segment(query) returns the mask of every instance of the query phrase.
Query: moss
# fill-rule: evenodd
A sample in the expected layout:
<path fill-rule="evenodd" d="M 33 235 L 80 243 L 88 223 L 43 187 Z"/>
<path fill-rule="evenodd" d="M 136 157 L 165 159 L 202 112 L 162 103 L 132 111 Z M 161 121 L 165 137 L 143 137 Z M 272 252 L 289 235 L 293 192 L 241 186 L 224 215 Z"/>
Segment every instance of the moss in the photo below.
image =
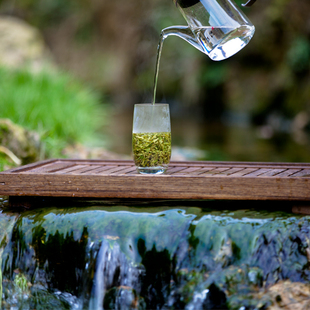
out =
<path fill-rule="evenodd" d="M 87 294 L 82 298 L 89 298 L 99 260 L 106 267 L 102 269 L 102 277 L 109 277 L 106 289 L 109 293 L 105 302 L 109 305 L 117 305 L 120 301 L 140 303 L 148 308 L 164 307 L 167 303 L 173 308 L 206 308 L 239 309 L 243 307 L 250 309 L 263 309 L 270 305 L 273 297 L 265 293 L 267 288 L 284 279 L 288 279 L 293 282 L 309 282 L 310 278 L 308 256 L 310 218 L 281 213 L 250 212 L 246 210 L 236 212 L 205 209 L 198 213 L 197 208 L 188 208 L 186 213 L 182 208 L 162 207 L 150 210 L 135 208 L 131 211 L 129 207 L 93 206 L 89 205 L 86 209 L 69 207 L 36 209 L 23 212 L 16 221 L 7 212 L 1 213 L 0 221 L 2 248 L 7 244 L 13 244 L 12 252 L 5 253 L 3 262 L 12 262 L 11 266 L 4 268 L 3 277 L 10 279 L 8 271 L 18 269 L 28 278 L 26 270 L 31 274 L 38 268 L 42 283 L 51 289 L 59 289 L 80 297 L 85 288 Z M 2 233 L 2 228 L 6 229 L 9 218 L 14 225 L 12 237 Z M 130 280 L 131 286 L 121 287 L 125 282 Z M 196 214 L 191 214 L 189 210 L 194 210 Z M 105 252 L 99 253 L 104 246 Z M 107 256 L 112 259 L 103 261 Z"/>
<path fill-rule="evenodd" d="M 100 96 L 96 91 L 90 88 L 68 74 L 54 70 L 44 70 L 34 73 L 27 68 L 23 68 L 14 70 L 0 67 L 0 95 L 1 99 L 0 103 L 1 117 L 6 118 L 28 130 L 37 132 L 40 136 L 42 144 L 41 150 L 45 156 L 55 157 L 59 157 L 63 148 L 68 144 L 77 142 L 84 143 L 100 143 L 101 137 L 99 131 L 106 120 L 106 109 L 103 107 Z"/>
<path fill-rule="evenodd" d="M 24 275 L 20 273 L 19 273 L 15 276 L 14 283 L 18 289 L 20 289 L 23 293 L 27 291 L 28 289 L 27 280 L 25 276 L 26 275 Z"/>

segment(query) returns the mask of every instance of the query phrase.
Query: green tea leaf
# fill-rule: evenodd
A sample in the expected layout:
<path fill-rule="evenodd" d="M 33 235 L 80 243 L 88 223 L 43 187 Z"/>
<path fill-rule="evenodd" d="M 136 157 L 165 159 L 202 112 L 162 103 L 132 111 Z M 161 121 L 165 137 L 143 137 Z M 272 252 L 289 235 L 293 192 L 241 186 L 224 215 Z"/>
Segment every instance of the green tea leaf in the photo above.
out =
<path fill-rule="evenodd" d="M 170 161 L 171 153 L 171 132 L 157 132 L 155 133 L 133 133 L 133 141 L 132 139 L 133 147 L 133 153 L 134 159 L 136 166 L 141 167 L 154 167 L 164 165 L 168 165 Z"/>

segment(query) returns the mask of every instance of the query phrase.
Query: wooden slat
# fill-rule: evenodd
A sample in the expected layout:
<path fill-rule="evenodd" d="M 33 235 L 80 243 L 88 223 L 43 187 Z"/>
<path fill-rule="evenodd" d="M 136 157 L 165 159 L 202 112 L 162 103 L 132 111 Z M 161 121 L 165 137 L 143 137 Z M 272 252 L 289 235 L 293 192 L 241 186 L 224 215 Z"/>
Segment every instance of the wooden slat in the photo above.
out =
<path fill-rule="evenodd" d="M 179 175 L 191 175 L 193 172 L 198 171 L 203 167 L 199 166 L 197 167 L 189 167 L 178 172 L 176 173 Z"/>
<path fill-rule="evenodd" d="M 179 167 L 181 166 L 170 166 L 167 170 L 165 174 L 167 175 L 171 175 L 186 169 L 189 166 L 186 166 L 182 165 L 184 166 Z"/>
<path fill-rule="evenodd" d="M 103 175 L 115 174 L 116 173 L 124 169 L 124 166 L 118 166 L 114 167 L 110 169 L 99 172 L 98 174 Z"/>
<path fill-rule="evenodd" d="M 219 167 L 221 168 L 216 168 L 205 172 L 200 174 L 200 176 L 208 177 L 212 177 L 216 175 L 218 175 L 224 172 L 229 170 L 231 168 L 229 167 Z"/>
<path fill-rule="evenodd" d="M 310 176 L 310 169 L 304 169 L 292 175 L 292 177 L 305 177 L 309 178 Z"/>
<path fill-rule="evenodd" d="M 2 174 L 11 173 L 18 173 L 41 167 L 42 167 L 49 164 L 50 163 L 56 163 L 59 161 L 55 160 L 46 160 L 38 163 L 34 163 L 19 167 L 15 168 L 5 171 L 1 172 Z"/>
<path fill-rule="evenodd" d="M 233 177 L 242 177 L 248 175 L 249 175 L 254 172 L 260 169 L 260 168 L 256 166 L 252 168 L 248 167 L 244 169 L 230 175 L 228 176 Z"/>
<path fill-rule="evenodd" d="M 173 161 L 172 160 L 171 165 L 178 166 L 204 166 L 206 165 L 210 167 L 224 167 L 231 166 L 238 167 L 240 166 L 246 168 L 251 168 L 255 167 L 262 168 L 270 168 L 268 167 L 277 168 L 291 168 L 310 169 L 310 163 L 283 163 L 275 162 L 277 163 L 259 162 L 237 162 L 233 161 L 229 162 L 228 161 L 222 162 L 214 161 L 210 162 L 206 161 L 185 161 L 177 162 Z"/>
<path fill-rule="evenodd" d="M 220 176 L 225 177 L 230 175 L 234 175 L 234 174 L 243 170 L 245 169 L 242 167 L 233 167 L 235 168 L 230 168 L 221 172 L 217 174 L 217 177 L 222 177 Z"/>
<path fill-rule="evenodd" d="M 99 174 L 107 170 L 108 170 L 118 167 L 117 165 L 104 165 L 106 166 L 102 166 L 96 169 L 91 171 L 89 174 Z"/>
<path fill-rule="evenodd" d="M 64 170 L 62 169 L 68 168 L 73 166 L 75 165 L 67 162 L 53 162 L 55 163 L 50 163 L 43 166 L 39 166 L 32 169 L 25 170 L 20 172 L 21 173 L 35 173 L 33 174 L 46 173 L 55 172 L 59 170 Z"/>
<path fill-rule="evenodd" d="M 75 165 L 75 168 L 77 169 L 72 169 L 72 170 L 65 172 L 63 170 L 61 174 L 67 173 L 68 174 L 76 174 L 91 173 L 97 169 L 98 169 L 102 166 L 98 165 Z"/>
<path fill-rule="evenodd" d="M 68 174 L 74 171 L 81 169 L 82 168 L 86 166 L 75 164 L 73 164 L 73 165 L 66 167 L 63 169 L 59 169 L 56 171 L 54 172 L 57 174 Z"/>
<path fill-rule="evenodd" d="M 40 162 L 0 173 L 0 195 L 13 196 L 34 196 L 110 198 L 201 199 L 258 200 L 293 200 L 310 201 L 310 165 L 297 163 L 268 163 L 200 162 L 171 162 L 166 173 L 162 175 L 144 175 L 138 174 L 132 161 L 71 160 L 67 159 Z"/>
<path fill-rule="evenodd" d="M 246 177 L 256 177 L 261 175 L 274 169 L 270 168 L 260 168 L 258 169 L 253 171 L 249 173 L 246 173 Z"/>
<path fill-rule="evenodd" d="M 292 175 L 298 172 L 300 172 L 303 170 L 301 169 L 288 169 L 284 171 L 277 174 L 276 177 L 287 177 Z"/>
<path fill-rule="evenodd" d="M 137 171 L 135 167 L 134 166 L 131 166 L 127 167 L 122 170 L 117 172 L 118 175 L 133 174 L 137 173 Z"/>
<path fill-rule="evenodd" d="M 201 168 L 198 170 L 192 172 L 191 175 L 195 176 L 196 175 L 201 175 L 209 171 L 214 169 L 214 167 L 204 167 L 202 168 Z"/>
<path fill-rule="evenodd" d="M 283 172 L 287 170 L 286 168 L 277 168 L 275 169 L 269 169 L 269 171 L 267 171 L 262 174 L 260 174 L 260 177 L 273 176 L 277 176 L 278 174 Z"/>

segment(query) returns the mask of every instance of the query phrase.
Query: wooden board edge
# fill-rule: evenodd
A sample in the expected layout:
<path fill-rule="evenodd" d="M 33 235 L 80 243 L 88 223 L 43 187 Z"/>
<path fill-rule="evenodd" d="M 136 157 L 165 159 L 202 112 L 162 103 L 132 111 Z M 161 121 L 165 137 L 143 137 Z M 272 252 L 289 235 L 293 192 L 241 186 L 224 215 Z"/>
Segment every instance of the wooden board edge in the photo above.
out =
<path fill-rule="evenodd" d="M 255 179 L 255 183 L 251 182 L 249 178 L 195 178 L 195 180 L 177 176 L 173 177 L 174 181 L 172 184 L 171 176 L 163 176 L 154 178 L 151 176 L 134 175 L 123 177 L 117 175 L 97 176 L 88 177 L 81 175 L 41 175 L 34 178 L 30 175 L 23 175 L 23 179 L 18 175 L 8 175 L 4 184 L 0 184 L 0 195 L 9 196 L 46 196 L 81 197 L 147 198 L 200 199 L 250 200 L 299 200 L 306 201 L 310 200 L 310 182 L 306 179 L 300 178 L 292 180 L 288 179 L 283 179 L 279 182 L 276 178 Z M 0 182 L 4 181 L 0 177 Z"/>

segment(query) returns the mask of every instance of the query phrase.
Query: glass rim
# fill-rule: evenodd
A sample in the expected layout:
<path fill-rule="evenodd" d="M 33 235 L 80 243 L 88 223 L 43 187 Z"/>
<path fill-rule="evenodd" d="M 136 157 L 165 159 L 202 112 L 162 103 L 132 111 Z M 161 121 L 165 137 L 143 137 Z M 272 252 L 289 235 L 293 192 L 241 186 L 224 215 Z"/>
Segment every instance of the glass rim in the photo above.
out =
<path fill-rule="evenodd" d="M 150 103 L 138 103 L 134 104 L 135 108 L 137 106 L 152 106 L 156 107 L 161 106 L 169 106 L 169 104 L 167 103 L 154 103 L 156 104 Z"/>

